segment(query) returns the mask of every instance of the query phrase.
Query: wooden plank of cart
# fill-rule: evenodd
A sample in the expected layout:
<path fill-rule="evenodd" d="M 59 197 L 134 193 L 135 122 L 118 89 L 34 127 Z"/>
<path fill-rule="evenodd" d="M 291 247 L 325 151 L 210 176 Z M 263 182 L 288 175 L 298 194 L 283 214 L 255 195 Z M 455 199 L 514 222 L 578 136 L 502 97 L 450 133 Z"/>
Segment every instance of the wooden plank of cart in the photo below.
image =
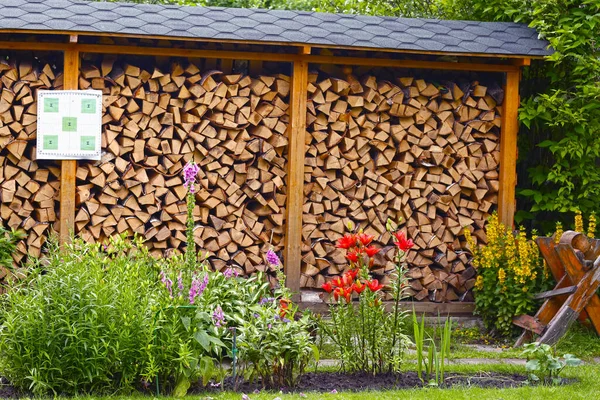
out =
<path fill-rule="evenodd" d="M 600 240 L 590 239 L 580 232 L 568 231 L 561 236 L 560 241 L 556 243 L 555 238 L 541 237 L 536 240 L 541 253 L 557 283 L 553 290 L 537 294 L 536 299 L 546 299 L 534 317 L 526 315 L 518 316 L 513 319 L 514 325 L 521 326 L 525 330 L 514 345 L 518 346 L 533 339 L 534 334 L 539 335 L 539 342 L 552 345 L 556 343 L 566 332 L 571 324 L 577 319 L 587 324 L 591 324 L 600 336 L 600 299 L 596 293 L 600 283 Z"/>

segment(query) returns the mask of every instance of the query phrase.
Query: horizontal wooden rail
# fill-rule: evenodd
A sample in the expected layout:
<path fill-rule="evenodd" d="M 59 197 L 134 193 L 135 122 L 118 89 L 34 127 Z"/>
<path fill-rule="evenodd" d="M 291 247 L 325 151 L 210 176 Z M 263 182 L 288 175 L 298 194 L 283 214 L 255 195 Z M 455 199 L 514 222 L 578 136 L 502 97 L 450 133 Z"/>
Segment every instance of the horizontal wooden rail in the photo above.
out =
<path fill-rule="evenodd" d="M 344 57 L 300 54 L 270 53 L 218 50 L 202 50 L 179 48 L 142 47 L 134 46 L 111 45 L 79 44 L 74 48 L 81 53 L 121 54 L 134 55 L 181 57 L 192 58 L 254 60 L 281 62 L 306 62 L 316 64 L 325 64 L 401 68 L 441 70 L 469 71 L 484 72 L 517 72 L 520 68 L 519 63 L 505 64 L 496 64 L 408 60 L 402 60 L 379 58 Z M 0 41 L 0 49 L 17 50 L 29 50 L 64 51 L 73 46 L 66 43 L 15 42 Z"/>

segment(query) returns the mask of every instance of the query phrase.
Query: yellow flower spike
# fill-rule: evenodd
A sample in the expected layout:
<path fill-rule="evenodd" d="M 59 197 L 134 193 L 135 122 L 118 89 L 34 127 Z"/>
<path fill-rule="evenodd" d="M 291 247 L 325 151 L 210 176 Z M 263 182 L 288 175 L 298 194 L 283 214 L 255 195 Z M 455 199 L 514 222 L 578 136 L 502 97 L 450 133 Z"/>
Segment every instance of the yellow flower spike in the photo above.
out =
<path fill-rule="evenodd" d="M 498 279 L 501 284 L 505 284 L 504 283 L 506 279 L 506 274 L 503 268 L 500 268 L 498 271 Z"/>
<path fill-rule="evenodd" d="M 587 235 L 589 238 L 593 238 L 595 237 L 596 225 L 596 218 L 595 213 L 592 212 L 589 217 L 588 224 L 588 230 Z"/>
<path fill-rule="evenodd" d="M 583 233 L 584 232 L 583 219 L 582 215 L 580 210 L 576 210 L 575 213 L 575 219 L 574 217 L 575 223 L 575 231 Z"/>
<path fill-rule="evenodd" d="M 562 224 L 561 222 L 557 222 L 556 224 L 554 240 L 558 244 L 563 233 L 564 233 Z"/>

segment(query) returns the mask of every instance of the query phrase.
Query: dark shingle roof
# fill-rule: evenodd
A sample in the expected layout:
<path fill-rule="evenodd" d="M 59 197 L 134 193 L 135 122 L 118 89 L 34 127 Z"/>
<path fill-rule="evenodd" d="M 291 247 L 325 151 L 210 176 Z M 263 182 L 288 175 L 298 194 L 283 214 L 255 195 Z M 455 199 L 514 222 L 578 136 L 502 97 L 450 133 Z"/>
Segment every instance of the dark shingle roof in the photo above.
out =
<path fill-rule="evenodd" d="M 550 54 L 547 42 L 539 39 L 535 30 L 522 24 L 381 17 L 275 10 L 191 7 L 125 3 L 60 0 L 0 0 L 0 30 L 21 30 L 64 31 L 95 34 L 111 33 L 132 35 L 241 41 L 289 43 L 329 46 L 334 46 L 458 53 L 475 53 L 505 55 L 542 56 Z"/>

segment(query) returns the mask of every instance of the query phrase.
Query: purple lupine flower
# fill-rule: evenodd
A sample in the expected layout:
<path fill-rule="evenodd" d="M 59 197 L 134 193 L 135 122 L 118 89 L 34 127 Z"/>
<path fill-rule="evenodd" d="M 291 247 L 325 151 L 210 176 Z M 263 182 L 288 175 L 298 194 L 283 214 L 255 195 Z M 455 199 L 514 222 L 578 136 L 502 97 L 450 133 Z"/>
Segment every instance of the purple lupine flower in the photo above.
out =
<path fill-rule="evenodd" d="M 190 304 L 194 304 L 195 298 L 198 296 L 202 295 L 207 286 L 209 281 L 208 274 L 205 274 L 203 280 L 201 281 L 196 277 L 193 278 L 189 293 L 189 300 Z"/>
<path fill-rule="evenodd" d="M 223 270 L 223 274 L 226 278 L 237 277 L 239 276 L 239 271 L 236 269 L 232 267 L 228 267 L 224 272 Z"/>
<path fill-rule="evenodd" d="M 183 169 L 184 181 L 184 187 L 189 190 L 190 194 L 195 192 L 195 187 L 194 185 L 196 181 L 196 177 L 200 169 L 199 166 L 192 161 L 189 161 Z"/>
<path fill-rule="evenodd" d="M 212 318 L 214 323 L 216 327 L 220 327 L 225 323 L 225 319 L 224 314 L 222 308 L 218 305 L 213 313 Z"/>
<path fill-rule="evenodd" d="M 180 271 L 177 278 L 179 293 L 180 296 L 182 293 L 184 288 L 182 274 Z"/>
<path fill-rule="evenodd" d="M 254 313 L 253 316 L 254 318 L 258 318 L 261 316 L 257 313 Z"/>
<path fill-rule="evenodd" d="M 267 327 L 269 330 L 272 329 L 272 325 L 270 322 L 267 326 Z"/>
<path fill-rule="evenodd" d="M 170 298 L 174 298 L 173 297 L 172 287 L 173 283 L 171 279 L 167 278 L 165 282 L 165 285 L 169 292 L 170 296 Z"/>
<path fill-rule="evenodd" d="M 268 263 L 274 266 L 276 266 L 280 265 L 280 260 L 276 253 L 271 249 L 269 249 L 266 254 L 266 258 Z"/>
<path fill-rule="evenodd" d="M 282 321 L 283 323 L 287 323 L 291 322 L 289 319 L 285 318 L 283 318 Z"/>
<path fill-rule="evenodd" d="M 259 305 L 264 305 L 270 303 L 272 303 L 275 299 L 276 298 L 269 297 L 267 298 L 261 298 L 260 302 L 259 300 Z"/>

